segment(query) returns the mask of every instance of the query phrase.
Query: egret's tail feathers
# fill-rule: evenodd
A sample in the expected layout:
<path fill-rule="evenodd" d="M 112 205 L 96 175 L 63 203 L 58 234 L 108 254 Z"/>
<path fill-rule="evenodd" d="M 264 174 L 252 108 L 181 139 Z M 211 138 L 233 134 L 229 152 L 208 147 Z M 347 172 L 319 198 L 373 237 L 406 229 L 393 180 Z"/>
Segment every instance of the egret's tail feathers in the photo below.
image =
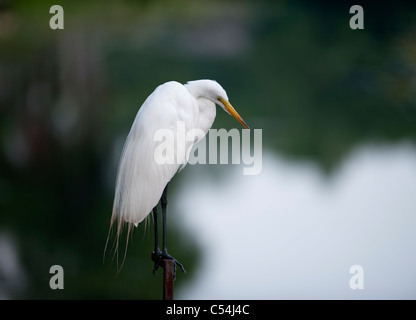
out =
<path fill-rule="evenodd" d="M 120 271 L 123 266 L 124 262 L 126 258 L 129 241 L 132 233 L 133 228 L 133 224 L 122 221 L 116 218 L 117 217 L 113 214 L 111 220 L 107 238 L 104 250 L 103 261 L 104 262 L 107 249 L 109 253 L 112 253 L 111 258 L 112 260 L 116 259 L 117 273 Z M 124 252 L 123 257 L 120 264 L 119 255 L 121 246 L 121 242 L 123 230 L 127 226 L 127 232 L 126 236 Z M 108 248 L 109 243 L 111 238 L 115 239 L 112 242 L 111 248 Z"/>

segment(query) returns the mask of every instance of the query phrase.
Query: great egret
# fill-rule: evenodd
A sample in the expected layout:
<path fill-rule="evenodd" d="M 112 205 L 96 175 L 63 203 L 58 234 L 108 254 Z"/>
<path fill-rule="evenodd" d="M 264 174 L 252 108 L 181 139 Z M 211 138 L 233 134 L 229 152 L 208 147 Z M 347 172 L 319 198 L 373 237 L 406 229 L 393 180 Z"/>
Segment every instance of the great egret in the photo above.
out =
<path fill-rule="evenodd" d="M 128 223 L 128 233 L 153 211 L 155 238 L 154 265 L 153 273 L 157 270 L 163 259 L 171 259 L 185 271 L 182 265 L 167 252 L 166 233 L 167 185 L 174 175 L 185 166 L 187 159 L 187 153 L 193 145 L 206 134 L 213 124 L 216 114 L 216 104 L 239 121 L 245 128 L 249 129 L 245 122 L 228 101 L 227 92 L 214 80 L 197 80 L 188 82 L 184 85 L 175 81 L 167 82 L 157 87 L 154 91 L 145 101 L 139 110 L 134 121 L 125 143 L 120 160 L 117 176 L 114 201 L 110 229 L 117 223 L 117 230 L 116 251 L 118 246 L 118 240 L 124 223 Z M 178 123 L 183 123 L 186 132 L 197 129 L 202 133 L 195 140 L 180 141 L 176 134 L 173 143 L 182 148 L 166 148 L 164 157 L 177 160 L 173 162 L 158 163 L 155 158 L 155 152 L 161 142 L 156 139 L 158 130 L 169 130 L 176 133 L 178 129 Z M 163 244 L 162 251 L 160 251 L 158 239 L 157 206 L 159 199 L 161 203 L 163 227 Z"/>

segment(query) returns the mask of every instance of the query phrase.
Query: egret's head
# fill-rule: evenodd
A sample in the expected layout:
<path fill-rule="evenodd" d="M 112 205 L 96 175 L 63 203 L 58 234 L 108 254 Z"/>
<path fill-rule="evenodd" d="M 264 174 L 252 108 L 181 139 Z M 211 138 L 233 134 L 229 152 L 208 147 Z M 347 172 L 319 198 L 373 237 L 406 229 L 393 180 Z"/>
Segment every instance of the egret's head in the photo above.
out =
<path fill-rule="evenodd" d="M 218 105 L 224 110 L 231 115 L 238 121 L 247 129 L 250 129 L 242 118 L 232 106 L 230 103 L 226 92 L 219 83 L 213 80 L 196 80 L 194 81 L 188 81 L 187 86 L 191 88 L 191 93 L 196 97 L 202 97 L 212 101 L 213 102 Z"/>

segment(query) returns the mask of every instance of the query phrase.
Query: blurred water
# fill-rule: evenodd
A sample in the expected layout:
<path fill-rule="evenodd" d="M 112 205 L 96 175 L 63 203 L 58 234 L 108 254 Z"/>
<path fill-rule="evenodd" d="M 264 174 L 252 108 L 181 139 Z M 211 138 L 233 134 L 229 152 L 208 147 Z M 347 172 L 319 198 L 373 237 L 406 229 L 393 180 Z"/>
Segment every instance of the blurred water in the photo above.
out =
<path fill-rule="evenodd" d="M 178 291 L 178 298 L 189 299 L 416 299 L 416 147 L 408 142 L 394 145 L 365 145 L 356 147 L 331 176 L 326 176 L 315 163 L 291 161 L 270 152 L 263 152 L 263 172 L 257 176 L 243 176 L 238 166 L 229 167 L 230 171 L 216 179 L 203 165 L 185 169 L 178 197 L 170 203 L 176 203 L 179 221 L 201 247 L 203 254 L 199 267 L 187 273 L 191 280 Z M 352 290 L 349 286 L 351 265 L 361 265 L 364 270 L 364 290 Z"/>

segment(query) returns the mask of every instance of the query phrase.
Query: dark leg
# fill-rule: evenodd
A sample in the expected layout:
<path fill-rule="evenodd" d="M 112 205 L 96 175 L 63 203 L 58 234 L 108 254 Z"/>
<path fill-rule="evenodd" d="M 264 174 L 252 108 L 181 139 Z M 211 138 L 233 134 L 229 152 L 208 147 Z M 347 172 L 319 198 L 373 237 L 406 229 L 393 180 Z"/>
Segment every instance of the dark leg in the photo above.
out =
<path fill-rule="evenodd" d="M 168 186 L 167 184 L 162 194 L 161 201 L 162 213 L 163 233 L 163 240 L 162 255 L 163 255 L 165 259 L 170 259 L 174 260 L 175 264 L 175 274 L 176 272 L 176 265 L 179 265 L 183 272 L 186 272 L 182 264 L 178 262 L 175 258 L 168 254 L 167 249 L 167 237 L 166 233 L 167 229 L 166 226 L 167 218 L 166 214 L 167 200 L 167 190 Z"/>
<path fill-rule="evenodd" d="M 161 262 L 161 252 L 160 250 L 158 238 L 159 238 L 158 231 L 158 218 L 157 205 L 153 210 L 154 230 L 155 248 L 152 254 L 152 259 L 154 262 L 154 267 L 153 272 L 155 275 L 155 273 Z"/>
<path fill-rule="evenodd" d="M 167 199 L 167 186 L 168 188 L 167 184 L 162 194 L 161 200 L 162 214 L 163 234 L 163 243 L 162 252 L 166 254 L 167 254 L 167 247 L 166 224 L 167 216 L 166 218 Z"/>
<path fill-rule="evenodd" d="M 158 237 L 158 218 L 157 205 L 153 210 L 154 228 L 154 234 L 155 244 L 155 248 L 154 252 L 160 252 Z"/>
<path fill-rule="evenodd" d="M 175 263 L 175 274 L 176 272 L 176 265 L 179 265 L 183 272 L 186 272 L 182 264 L 178 262 L 175 258 L 168 254 L 167 249 L 167 241 L 166 230 L 167 232 L 166 224 L 167 216 L 166 218 L 167 196 L 167 184 L 162 194 L 161 200 L 162 214 L 163 239 L 162 250 L 162 252 L 158 254 L 156 254 L 154 261 L 155 261 L 154 272 L 156 271 L 160 264 L 163 258 L 164 259 L 170 259 L 174 261 Z"/>

